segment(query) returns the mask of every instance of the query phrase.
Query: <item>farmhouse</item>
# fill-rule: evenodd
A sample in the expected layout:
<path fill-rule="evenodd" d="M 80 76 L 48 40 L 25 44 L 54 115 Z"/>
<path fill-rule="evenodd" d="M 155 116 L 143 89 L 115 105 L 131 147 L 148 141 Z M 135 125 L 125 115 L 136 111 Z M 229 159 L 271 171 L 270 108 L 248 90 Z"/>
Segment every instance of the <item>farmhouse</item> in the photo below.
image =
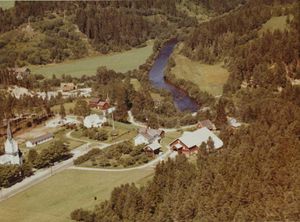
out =
<path fill-rule="evenodd" d="M 160 153 L 161 145 L 157 140 L 152 143 L 148 145 L 143 148 L 146 154 L 150 156 L 152 156 L 156 155 Z"/>
<path fill-rule="evenodd" d="M 103 123 L 107 122 L 107 121 L 106 117 L 100 117 L 100 116 L 96 114 L 91 114 L 93 115 L 86 116 L 83 122 L 83 123 L 86 128 L 101 127 L 102 127 Z"/>
<path fill-rule="evenodd" d="M 150 129 L 152 128 L 147 127 L 145 128 L 140 128 L 138 131 L 138 135 L 134 138 L 134 142 L 135 146 L 143 144 L 150 144 L 154 142 L 156 139 L 159 143 L 160 141 L 160 139 L 164 137 L 165 132 L 162 130 Z"/>
<path fill-rule="evenodd" d="M 222 140 L 217 137 L 214 133 L 204 126 L 203 128 L 197 130 L 193 132 L 184 132 L 182 136 L 179 138 L 173 141 L 170 145 L 171 150 L 177 151 L 180 153 L 189 154 L 197 152 L 199 148 L 202 143 L 206 143 L 210 140 L 212 140 L 214 145 L 214 148 L 217 149 L 222 148 L 223 144 Z"/>
<path fill-rule="evenodd" d="M 39 144 L 41 144 L 49 141 L 53 139 L 54 137 L 55 136 L 51 133 L 48 133 L 46 134 L 33 139 L 26 142 L 26 147 L 31 148 L 37 146 Z"/>
<path fill-rule="evenodd" d="M 201 121 L 197 124 L 197 128 L 201 128 L 205 127 L 209 129 L 210 130 L 216 130 L 216 126 L 209 120 L 208 119 L 206 120 Z"/>
<path fill-rule="evenodd" d="M 77 89 L 76 85 L 73 83 L 61 83 L 60 87 L 63 92 L 67 92 Z"/>
<path fill-rule="evenodd" d="M 101 101 L 101 99 L 99 98 L 93 98 L 89 101 L 89 105 L 91 108 L 95 108 L 101 110 L 105 110 L 109 109 L 110 106 L 109 99 L 104 100 L 106 101 Z"/>

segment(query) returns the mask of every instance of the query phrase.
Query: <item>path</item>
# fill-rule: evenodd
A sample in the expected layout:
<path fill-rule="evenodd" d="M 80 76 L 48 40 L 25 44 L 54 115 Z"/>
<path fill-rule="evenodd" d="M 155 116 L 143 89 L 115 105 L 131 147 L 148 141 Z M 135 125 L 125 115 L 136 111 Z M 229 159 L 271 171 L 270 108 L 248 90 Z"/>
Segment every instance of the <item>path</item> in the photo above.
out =
<path fill-rule="evenodd" d="M 175 132 L 179 130 L 183 130 L 188 129 L 194 127 L 198 126 L 196 125 L 198 124 L 192 124 L 194 125 L 181 126 L 183 127 L 175 128 L 159 128 L 159 129 L 164 131 L 167 132 Z M 139 127 L 146 127 L 146 124 L 139 122 L 135 121 L 131 111 L 128 111 L 128 116 L 129 116 L 128 120 L 131 124 L 136 126 Z"/>
<path fill-rule="evenodd" d="M 20 182 L 8 188 L 3 188 L 0 192 L 0 202 L 9 198 L 17 194 L 18 193 L 23 191 L 38 183 L 39 183 L 56 174 L 60 172 L 73 166 L 73 161 L 80 156 L 81 156 L 85 154 L 93 148 L 96 146 L 91 146 L 91 142 L 89 141 L 76 138 L 72 137 L 71 133 L 74 131 L 71 131 L 66 134 L 67 138 L 76 140 L 81 142 L 85 142 L 86 143 L 73 150 L 70 152 L 74 155 L 70 159 L 60 162 L 49 168 L 45 168 L 38 170 L 31 176 L 26 178 Z M 110 144 L 103 143 L 99 143 L 97 147 L 101 149 L 107 148 L 108 147 L 112 145 L 120 143 L 125 141 L 120 141 Z"/>
<path fill-rule="evenodd" d="M 122 172 L 135 170 L 139 169 L 152 168 L 158 164 L 160 162 L 164 160 L 168 157 L 169 157 L 172 152 L 170 150 L 159 156 L 153 160 L 143 165 L 138 166 L 129 168 L 116 169 L 100 168 L 81 167 L 73 166 L 68 169 L 72 169 L 79 170 L 92 171 L 109 172 Z"/>

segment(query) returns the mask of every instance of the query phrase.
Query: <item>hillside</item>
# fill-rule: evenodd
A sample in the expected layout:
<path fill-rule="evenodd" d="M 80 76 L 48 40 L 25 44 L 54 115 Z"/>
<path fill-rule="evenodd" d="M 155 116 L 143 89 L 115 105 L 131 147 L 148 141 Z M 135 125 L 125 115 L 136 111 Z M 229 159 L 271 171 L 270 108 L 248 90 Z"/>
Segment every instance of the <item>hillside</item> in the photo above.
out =
<path fill-rule="evenodd" d="M 91 47 L 88 42 L 84 40 L 85 36 L 81 33 L 77 31 L 77 27 L 69 21 L 53 14 L 51 14 L 40 20 L 29 21 L 29 23 L 22 25 L 15 29 L 4 33 L 0 35 L 0 61 L 2 68 L 6 65 L 14 66 L 13 64 L 20 66 L 31 64 L 45 64 L 53 62 L 61 62 L 67 58 L 71 59 L 80 58 L 89 54 L 89 50 Z"/>
<path fill-rule="evenodd" d="M 299 86 L 291 84 L 290 79 L 299 79 L 299 26 L 298 4 L 287 5 L 283 2 L 274 1 L 253 1 L 246 6 L 226 15 L 202 24 L 193 31 L 185 40 L 185 47 L 181 52 L 187 57 L 195 62 L 207 62 L 214 64 L 224 60 L 228 64 L 229 78 L 224 88 L 223 95 L 217 104 L 218 110 L 222 110 L 229 116 L 236 116 L 245 124 L 240 129 L 234 129 L 221 124 L 221 137 L 225 144 L 221 151 L 210 152 L 203 148 L 198 151 L 196 163 L 183 155 L 179 155 L 175 160 L 169 160 L 158 165 L 153 180 L 142 188 L 138 188 L 133 184 L 126 184 L 114 189 L 109 200 L 98 205 L 91 212 L 80 208 L 72 212 L 71 217 L 77 221 L 213 221 L 298 221 L 300 213 L 298 207 L 299 197 L 299 180 L 300 114 Z M 293 13 L 293 19 L 288 25 L 290 29 L 269 31 L 260 36 L 257 31 L 274 16 L 281 16 L 285 13 Z M 264 3 L 258 8 L 258 3 Z M 219 121 L 218 114 L 215 121 Z"/>

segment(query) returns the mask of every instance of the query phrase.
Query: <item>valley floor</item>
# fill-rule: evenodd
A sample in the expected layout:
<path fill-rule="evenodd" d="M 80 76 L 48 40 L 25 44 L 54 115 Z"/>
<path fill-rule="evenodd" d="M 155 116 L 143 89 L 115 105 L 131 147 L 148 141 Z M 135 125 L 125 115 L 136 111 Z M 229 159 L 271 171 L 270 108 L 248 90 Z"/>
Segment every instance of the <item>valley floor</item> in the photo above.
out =
<path fill-rule="evenodd" d="M 52 64 L 37 66 L 29 66 L 33 74 L 42 74 L 48 77 L 52 77 L 52 73 L 59 77 L 64 74 L 69 75 L 76 77 L 79 77 L 83 75 L 92 76 L 90 75 L 95 75 L 97 68 L 101 66 L 105 66 L 109 69 L 113 69 L 117 72 L 126 72 L 137 68 L 141 65 L 144 64 L 153 51 L 153 41 L 150 41 L 146 47 L 132 49 L 128 51 L 106 55 L 102 55 L 89 57 L 76 60 L 71 60 L 56 64 Z"/>
<path fill-rule="evenodd" d="M 226 82 L 228 78 L 229 74 L 228 69 L 224 68 L 222 63 L 214 64 L 215 65 L 204 64 L 197 61 L 193 61 L 179 53 L 177 48 L 174 52 L 173 57 L 175 61 L 176 66 L 171 69 L 171 73 L 175 74 L 178 79 L 187 79 L 192 82 L 196 84 L 203 91 L 205 91 L 215 96 L 221 95 L 223 90 L 223 86 Z"/>
<path fill-rule="evenodd" d="M 35 185 L 29 189 L 14 196 L 0 203 L 0 208 L 1 222 L 16 222 L 20 221 L 25 222 L 50 222 L 54 221 L 59 222 L 63 222 L 70 221 L 70 214 L 75 208 L 93 209 L 94 205 L 103 201 L 109 198 L 111 192 L 115 187 L 125 183 L 130 183 L 134 182 L 138 185 L 142 185 L 151 178 L 153 170 L 148 168 L 146 169 L 133 170 L 128 172 L 100 172 L 73 170 L 66 170 L 51 177 L 41 183 Z"/>

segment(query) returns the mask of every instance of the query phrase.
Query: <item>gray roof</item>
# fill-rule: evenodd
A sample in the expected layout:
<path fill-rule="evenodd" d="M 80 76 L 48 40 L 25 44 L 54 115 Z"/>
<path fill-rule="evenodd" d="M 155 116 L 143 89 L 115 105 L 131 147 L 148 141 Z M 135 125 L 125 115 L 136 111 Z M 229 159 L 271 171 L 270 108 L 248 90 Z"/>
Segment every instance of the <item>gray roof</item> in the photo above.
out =
<path fill-rule="evenodd" d="M 29 141 L 34 144 L 35 143 L 36 143 L 46 140 L 50 138 L 52 138 L 55 136 L 51 133 L 47 133 L 47 134 L 40 136 Z"/>

